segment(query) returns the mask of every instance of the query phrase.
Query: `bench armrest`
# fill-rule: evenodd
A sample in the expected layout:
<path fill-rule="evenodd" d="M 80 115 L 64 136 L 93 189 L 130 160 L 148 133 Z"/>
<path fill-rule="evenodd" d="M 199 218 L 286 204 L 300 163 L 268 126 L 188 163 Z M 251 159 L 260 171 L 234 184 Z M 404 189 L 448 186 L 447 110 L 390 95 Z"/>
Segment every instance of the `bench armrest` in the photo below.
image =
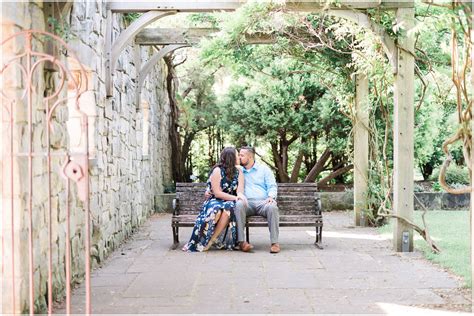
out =
<path fill-rule="evenodd" d="M 180 199 L 177 198 L 173 199 L 172 203 L 173 211 L 173 215 L 179 215 L 179 200 Z"/>
<path fill-rule="evenodd" d="M 322 207 L 321 200 L 319 196 L 318 196 L 316 197 L 315 198 L 315 214 L 317 215 L 321 215 L 322 213 Z"/>

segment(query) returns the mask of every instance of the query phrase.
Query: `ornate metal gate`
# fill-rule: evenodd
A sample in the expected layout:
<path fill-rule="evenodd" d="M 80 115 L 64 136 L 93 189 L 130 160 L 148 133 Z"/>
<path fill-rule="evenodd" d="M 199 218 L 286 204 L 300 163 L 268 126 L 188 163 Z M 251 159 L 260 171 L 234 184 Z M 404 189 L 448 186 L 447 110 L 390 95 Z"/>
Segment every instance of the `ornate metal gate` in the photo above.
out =
<path fill-rule="evenodd" d="M 80 257 L 84 262 L 84 272 L 86 288 L 85 311 L 91 313 L 90 293 L 90 231 L 88 163 L 89 153 L 88 130 L 88 117 L 81 107 L 81 96 L 88 88 L 86 71 L 75 55 L 61 38 L 43 31 L 27 30 L 13 34 L 1 43 L 3 59 L 0 72 L 2 108 L 2 226 L 0 231 L 2 236 L 2 277 L 4 298 L 8 297 L 2 304 L 12 307 L 2 312 L 20 313 L 29 308 L 30 315 L 41 310 L 34 310 L 39 296 L 45 301 L 40 307 L 47 306 L 49 315 L 53 312 L 53 296 L 60 297 L 66 293 L 66 313 L 71 313 L 71 268 Z M 82 239 L 84 250 L 83 259 L 76 253 L 71 261 L 71 216 L 82 217 L 82 221 L 76 225 L 80 226 L 78 240 Z M 44 52 L 44 47 L 67 53 L 61 57 Z M 53 270 L 61 279 L 64 274 L 63 283 L 53 278 Z M 46 293 L 40 293 L 44 283 L 48 283 Z M 72 112 L 77 124 L 70 124 Z M 76 183 L 77 187 L 71 186 L 71 181 Z M 65 179 L 59 180 L 58 173 Z M 35 294 L 37 288 L 40 292 Z"/>

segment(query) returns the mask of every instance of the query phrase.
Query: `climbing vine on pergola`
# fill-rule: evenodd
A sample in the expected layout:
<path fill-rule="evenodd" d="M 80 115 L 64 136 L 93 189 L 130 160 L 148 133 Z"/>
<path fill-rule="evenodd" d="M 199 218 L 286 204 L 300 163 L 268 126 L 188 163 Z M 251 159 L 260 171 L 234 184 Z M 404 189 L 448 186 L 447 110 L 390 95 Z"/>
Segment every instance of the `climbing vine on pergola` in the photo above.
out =
<path fill-rule="evenodd" d="M 413 231 L 411 222 L 414 208 L 413 201 L 414 139 L 413 135 L 414 121 L 414 36 L 411 30 L 414 26 L 414 1 L 357 1 L 341 0 L 339 1 L 289 1 L 284 4 L 286 10 L 309 12 L 322 12 L 349 20 L 365 27 L 379 37 L 394 72 L 394 106 L 393 125 L 394 147 L 393 198 L 393 215 L 397 218 L 394 230 L 394 248 L 398 251 L 413 251 Z M 163 17 L 184 12 L 201 12 L 234 11 L 245 3 L 230 0 L 219 2 L 189 2 L 183 1 L 171 2 L 127 3 L 113 2 L 108 4 L 106 44 L 107 57 L 106 66 L 106 82 L 107 96 L 114 98 L 114 93 L 111 79 L 114 74 L 117 62 L 123 49 L 135 40 L 137 44 L 146 45 L 161 46 L 155 56 L 143 65 L 137 59 L 136 63 L 138 78 L 136 107 L 139 106 L 140 90 L 152 66 L 169 53 L 180 48 L 192 45 L 199 37 L 178 36 L 183 32 L 178 30 L 167 30 L 162 32 L 158 29 L 144 30 L 149 24 Z M 355 219 L 356 225 L 365 225 L 364 211 L 367 204 L 368 177 L 369 159 L 368 155 L 369 147 L 369 117 L 367 113 L 369 101 L 369 76 L 360 72 L 356 77 L 356 89 L 354 113 L 354 203 Z M 404 32 L 399 32 L 396 42 L 385 33 L 384 28 L 371 20 L 366 13 L 368 9 L 390 10 L 395 12 L 396 22 Z M 129 27 L 114 39 L 112 35 L 112 14 L 143 12 Z"/>

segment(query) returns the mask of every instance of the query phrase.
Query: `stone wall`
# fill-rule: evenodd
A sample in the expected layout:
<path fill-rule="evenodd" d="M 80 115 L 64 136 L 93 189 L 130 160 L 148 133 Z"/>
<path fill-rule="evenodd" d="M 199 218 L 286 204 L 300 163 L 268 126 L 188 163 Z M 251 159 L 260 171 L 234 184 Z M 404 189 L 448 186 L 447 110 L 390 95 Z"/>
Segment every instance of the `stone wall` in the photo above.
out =
<path fill-rule="evenodd" d="M 114 89 L 112 97 L 107 98 L 105 92 L 105 47 L 104 43 L 106 11 L 104 2 L 75 1 L 67 13 L 70 29 L 63 29 L 73 36 L 68 43 L 86 69 L 89 81 L 88 90 L 80 99 L 81 109 L 87 113 L 89 126 L 91 239 L 92 266 L 98 266 L 109 253 L 128 237 L 155 210 L 155 196 L 163 192 L 163 188 L 171 182 L 171 174 L 168 132 L 170 111 L 165 86 L 166 69 L 163 62 L 155 66 L 141 92 L 141 103 L 137 105 L 136 91 L 137 71 L 135 63 L 137 53 L 143 63 L 151 57 L 152 49 L 129 46 L 120 56 L 113 80 Z M 33 159 L 33 219 L 35 312 L 45 311 L 47 299 L 48 265 L 48 200 L 46 159 L 39 157 Z M 29 219 L 27 210 L 28 178 L 27 158 L 15 158 L 13 173 L 16 193 L 13 197 L 14 202 L 15 270 L 15 312 L 28 310 L 29 269 L 28 258 L 28 227 Z M 65 180 L 59 175 L 63 160 L 53 157 L 51 178 L 52 186 L 51 202 L 52 230 L 53 290 L 55 300 L 64 296 L 65 284 L 64 262 L 65 258 L 66 196 Z M 2 36 L 30 28 L 46 30 L 46 16 L 54 10 L 51 3 L 36 2 L 2 3 Z M 12 312 L 11 251 L 10 182 L 10 161 L 4 158 L 2 165 L 2 226 L 0 230 L 4 239 L 4 259 L 2 269 L 2 311 L 6 313 Z M 77 187 L 72 183 L 69 201 L 72 263 L 72 283 L 80 282 L 84 276 L 84 205 L 77 197 Z M 72 151 L 84 145 L 84 138 L 79 137 L 80 118 L 69 102 L 64 102 L 56 111 L 51 124 L 55 130 L 51 148 Z M 33 139 L 35 151 L 45 151 L 45 110 L 42 96 L 45 91 L 54 90 L 60 81 L 58 73 L 40 67 L 35 78 L 35 93 L 33 112 Z M 26 116 L 25 103 L 17 103 L 15 115 L 15 141 L 19 143 L 18 150 L 23 151 L 27 150 Z M 2 89 L 21 90 L 24 86 L 21 75 L 17 72 L 11 75 L 8 82 L 3 81 Z M 114 37 L 126 26 L 118 14 L 114 19 Z M 78 68 L 71 56 L 65 57 L 63 53 L 61 59 L 74 73 Z M 8 48 L 12 53 L 21 48 L 22 43 L 16 41 L 14 47 Z M 66 87 L 59 97 L 69 96 L 70 87 Z M 39 42 L 37 51 L 47 50 L 47 45 Z M 6 125 L 2 123 L 2 143 L 5 138 Z M 8 147 L 3 146 L 3 155 L 7 154 Z"/>
<path fill-rule="evenodd" d="M 76 3 L 72 6 L 72 31 L 80 37 L 71 44 L 80 54 L 79 59 L 92 69 L 97 107 L 96 136 L 97 144 L 92 167 L 91 208 L 96 219 L 94 223 L 94 240 L 99 241 L 96 245 L 95 260 L 100 261 L 138 226 L 154 209 L 154 195 L 163 192 L 164 185 L 168 184 L 171 180 L 170 156 L 168 134 L 170 110 L 166 93 L 165 79 L 166 71 L 164 63 L 158 64 L 150 74 L 141 92 L 141 102 L 137 105 L 136 91 L 137 71 L 134 58 L 137 48 L 142 63 L 148 60 L 153 52 L 151 48 L 130 46 L 121 54 L 114 73 L 113 96 L 108 99 L 105 94 L 104 77 L 105 54 L 104 49 L 105 20 L 106 16 L 105 5 L 91 2 Z M 119 33 L 124 27 L 121 17 L 116 15 L 113 25 L 113 37 L 117 38 Z M 148 144 L 144 151 L 144 124 L 147 133 Z M 148 124 L 143 123 L 146 117 Z"/>

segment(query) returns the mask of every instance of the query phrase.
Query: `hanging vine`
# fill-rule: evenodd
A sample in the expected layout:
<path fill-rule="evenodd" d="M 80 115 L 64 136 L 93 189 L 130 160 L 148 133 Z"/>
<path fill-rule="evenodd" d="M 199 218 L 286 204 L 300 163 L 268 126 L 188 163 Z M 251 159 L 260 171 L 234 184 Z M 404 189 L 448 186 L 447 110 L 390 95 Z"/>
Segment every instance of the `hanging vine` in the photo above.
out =
<path fill-rule="evenodd" d="M 456 101 L 459 126 L 457 132 L 443 143 L 443 148 L 446 158 L 441 167 L 439 177 L 439 183 L 449 193 L 456 194 L 471 193 L 471 187 L 469 186 L 462 188 L 452 188 L 446 182 L 446 175 L 447 169 L 453 158 L 448 148 L 457 142 L 462 142 L 464 160 L 469 170 L 469 174 L 472 175 L 472 159 L 471 155 L 472 149 L 472 131 L 471 127 L 472 113 L 472 91 L 468 91 L 468 87 L 472 87 L 472 82 L 469 81 L 468 74 L 472 69 L 472 21 L 472 12 L 470 4 L 463 3 L 460 1 L 453 1 L 451 5 L 453 15 L 451 19 L 452 23 L 451 28 L 451 47 L 452 79 L 456 92 Z"/>

